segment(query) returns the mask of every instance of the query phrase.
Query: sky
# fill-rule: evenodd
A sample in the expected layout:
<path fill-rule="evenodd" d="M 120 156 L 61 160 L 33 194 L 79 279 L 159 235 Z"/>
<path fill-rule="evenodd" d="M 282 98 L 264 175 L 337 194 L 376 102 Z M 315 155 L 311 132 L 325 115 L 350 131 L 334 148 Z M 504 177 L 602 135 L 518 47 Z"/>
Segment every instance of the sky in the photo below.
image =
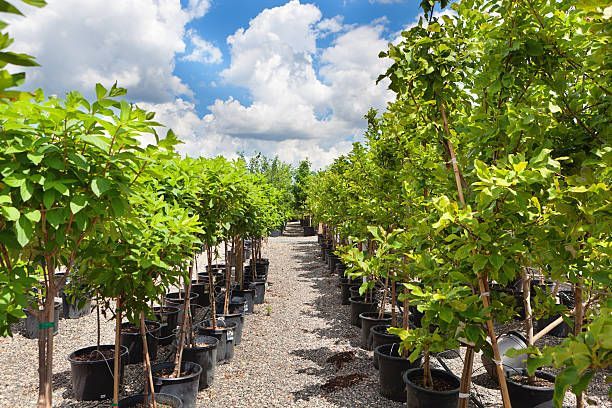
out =
<path fill-rule="evenodd" d="M 330 0 L 326 1 L 284 0 L 49 0 L 45 8 L 20 7 L 26 16 L 12 18 L 9 31 L 15 39 L 13 50 L 34 55 L 41 66 L 27 70 L 26 89 L 42 88 L 46 93 L 62 96 L 69 90 L 78 90 L 93 98 L 96 81 L 108 86 L 115 82 L 128 89 L 128 99 L 146 109 L 156 111 L 156 119 L 173 130 L 185 142 L 178 148 L 181 153 L 192 156 L 215 156 L 220 154 L 231 158 L 242 152 L 248 156 L 261 152 L 294 164 L 307 157 L 316 169 L 326 166 L 336 157 L 349 151 L 353 142 L 361 140 L 366 123 L 363 117 L 371 107 L 381 110 L 394 96 L 384 81 L 376 85 L 376 79 L 389 65 L 391 61 L 377 57 L 404 28 L 415 23 L 418 13 L 418 0 Z"/>

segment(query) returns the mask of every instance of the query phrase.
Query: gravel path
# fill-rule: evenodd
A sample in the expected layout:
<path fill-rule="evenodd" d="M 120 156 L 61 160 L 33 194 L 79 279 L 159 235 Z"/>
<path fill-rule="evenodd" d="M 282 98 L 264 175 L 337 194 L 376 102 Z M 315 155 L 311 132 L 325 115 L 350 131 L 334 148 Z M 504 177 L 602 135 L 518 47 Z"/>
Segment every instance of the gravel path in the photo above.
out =
<path fill-rule="evenodd" d="M 349 306 L 341 306 L 336 275 L 330 276 L 326 267 L 317 255 L 319 250 L 316 237 L 299 237 L 297 225 L 290 225 L 285 236 L 270 238 L 264 249 L 264 257 L 271 259 L 265 304 L 255 306 L 255 313 L 246 317 L 242 344 L 236 348 L 233 361 L 217 367 L 214 385 L 198 394 L 198 407 L 238 408 L 265 407 L 335 407 L 355 408 L 378 407 L 392 408 L 405 406 L 378 396 L 378 372 L 372 368 L 371 353 L 359 348 L 359 329 L 349 324 Z M 0 338 L 0 407 L 35 407 L 37 392 L 37 341 L 22 337 L 23 323 L 16 325 L 14 338 Z M 95 344 L 96 320 L 94 314 L 75 320 L 60 320 L 60 334 L 55 337 L 54 388 L 54 407 L 108 407 L 109 401 L 87 403 L 73 401 L 70 380 L 70 366 L 65 356 L 78 348 Z M 486 407 L 501 407 L 499 392 L 481 369 L 474 374 L 475 390 Z M 126 395 L 142 389 L 141 364 L 126 367 Z M 348 387 L 329 390 L 322 386 L 329 380 L 351 374 L 361 374 L 356 382 Z M 102 343 L 113 344 L 114 323 L 109 321 L 102 324 Z M 341 352 L 349 352 L 353 357 L 339 367 L 327 360 Z M 462 365 L 460 357 L 444 360 L 455 373 L 460 374 Z M 595 406 L 604 407 L 608 404 L 605 384 Z M 474 369 L 480 368 L 480 357 L 476 355 Z M 169 349 L 160 349 L 160 358 L 168 353 Z M 573 401 L 568 396 L 567 405 Z"/>

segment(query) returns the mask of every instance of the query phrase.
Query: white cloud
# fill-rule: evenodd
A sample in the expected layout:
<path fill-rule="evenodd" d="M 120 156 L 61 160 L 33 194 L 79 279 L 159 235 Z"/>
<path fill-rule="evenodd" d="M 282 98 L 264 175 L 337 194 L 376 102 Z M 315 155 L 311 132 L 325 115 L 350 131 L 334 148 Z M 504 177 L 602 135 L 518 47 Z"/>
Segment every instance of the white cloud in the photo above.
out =
<path fill-rule="evenodd" d="M 363 116 L 371 106 L 382 107 L 393 97 L 384 84 L 375 85 L 376 77 L 386 69 L 388 62 L 378 58 L 378 53 L 388 47 L 382 36 L 383 26 L 349 27 L 347 31 L 340 33 L 328 49 L 317 49 L 317 34 L 324 30 L 341 30 L 341 18 L 322 20 L 321 11 L 315 6 L 294 0 L 282 6 L 265 10 L 251 20 L 248 28 L 239 30 L 227 39 L 231 50 L 231 65 L 220 74 L 226 83 L 247 88 L 253 102 L 246 105 L 232 98 L 214 101 L 206 118 L 212 132 L 239 138 L 275 141 L 299 140 L 294 145 L 302 147 L 306 140 L 324 149 L 328 149 L 340 142 L 360 135 L 365 125 Z M 321 66 L 317 74 L 315 67 L 318 57 Z"/>
<path fill-rule="evenodd" d="M 173 74 L 175 54 L 184 52 L 185 46 L 183 39 L 187 22 L 204 14 L 209 8 L 209 0 L 190 0 L 187 9 L 181 8 L 180 0 L 128 0 L 116 1 L 109 4 L 108 0 L 50 0 L 48 5 L 42 9 L 26 8 L 26 18 L 11 19 L 11 30 L 20 51 L 35 55 L 42 68 L 28 69 L 27 88 L 42 87 L 49 93 L 63 95 L 67 90 L 78 89 L 91 94 L 95 81 L 110 84 L 117 80 L 121 86 L 129 87 L 128 96 L 132 99 L 158 102 L 171 100 L 177 95 L 190 94 L 190 90 L 182 80 Z"/>
<path fill-rule="evenodd" d="M 223 60 L 221 50 L 209 42 L 200 37 L 194 30 L 188 30 L 186 36 L 194 49 L 189 54 L 181 58 L 183 60 L 208 64 L 220 64 Z"/>
<path fill-rule="evenodd" d="M 406 1 L 407 0 L 370 0 L 368 1 L 372 4 L 376 3 L 383 4 L 389 4 L 402 3 Z"/>
<path fill-rule="evenodd" d="M 332 18 L 323 19 L 316 24 L 316 28 L 319 34 L 319 38 L 325 37 L 331 34 L 337 33 L 343 30 L 344 27 L 343 22 L 343 16 L 336 16 Z"/>

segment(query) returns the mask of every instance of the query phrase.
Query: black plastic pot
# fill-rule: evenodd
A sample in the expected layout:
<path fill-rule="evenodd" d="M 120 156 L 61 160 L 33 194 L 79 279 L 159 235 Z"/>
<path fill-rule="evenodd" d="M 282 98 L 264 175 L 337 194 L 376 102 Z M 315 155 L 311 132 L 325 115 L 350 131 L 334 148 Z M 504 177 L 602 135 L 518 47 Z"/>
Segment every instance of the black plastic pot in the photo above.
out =
<path fill-rule="evenodd" d="M 341 304 L 344 305 L 350 305 L 350 301 L 349 300 L 351 296 L 350 293 L 350 289 L 353 287 L 357 287 L 357 288 L 361 285 L 352 281 L 349 281 L 348 278 L 344 281 L 341 281 L 340 285 L 341 287 Z"/>
<path fill-rule="evenodd" d="M 132 408 L 140 406 L 144 402 L 146 397 L 150 402 L 151 400 L 150 395 L 138 394 L 121 399 L 118 403 L 118 408 Z M 160 393 L 155 393 L 155 401 L 159 404 L 163 404 L 168 406 L 172 408 L 183 408 L 183 403 L 177 396 Z"/>
<path fill-rule="evenodd" d="M 234 345 L 237 346 L 241 344 L 242 335 L 243 331 L 244 323 L 244 315 L 241 313 L 231 313 L 229 314 L 217 314 L 218 321 L 224 320 L 227 323 L 235 323 L 234 338 Z"/>
<path fill-rule="evenodd" d="M 91 313 L 91 298 L 79 299 L 74 299 L 66 294 L 67 293 L 62 292 L 61 296 L 62 300 L 62 314 L 64 318 L 69 319 L 77 319 L 83 316 L 87 315 Z"/>
<path fill-rule="evenodd" d="M 252 281 L 254 282 L 250 282 L 250 288 L 255 289 L 254 304 L 263 304 L 264 302 L 266 286 L 266 282 L 264 281 Z"/>
<path fill-rule="evenodd" d="M 554 391 L 554 387 L 538 387 L 519 383 L 512 379 L 512 374 L 507 380 L 508 390 L 512 407 L 531 408 L 544 408 L 553 407 L 552 402 Z M 536 371 L 535 376 L 555 383 L 555 375 L 541 371 Z M 526 374 L 524 371 L 522 374 Z"/>
<path fill-rule="evenodd" d="M 391 327 L 390 325 L 377 325 L 370 328 L 371 337 L 371 349 L 375 350 L 379 346 L 387 344 L 399 343 L 401 340 L 399 336 L 392 334 L 387 333 L 387 329 Z M 373 363 L 375 368 L 378 369 L 379 367 L 378 358 L 376 353 L 373 353 Z"/>
<path fill-rule="evenodd" d="M 249 288 L 251 289 L 245 289 L 241 290 L 239 289 L 235 289 L 231 292 L 233 296 L 240 297 L 244 298 L 246 302 L 244 306 L 244 314 L 252 314 L 254 310 L 254 305 L 255 289 Z"/>
<path fill-rule="evenodd" d="M 313 226 L 303 226 L 303 233 L 305 237 L 312 236 L 313 236 L 316 234 L 315 227 Z"/>
<path fill-rule="evenodd" d="M 403 372 L 410 369 L 419 367 L 421 363 L 421 356 L 413 364 L 406 358 L 402 358 L 399 354 L 399 344 L 395 343 L 391 344 L 385 344 L 377 347 L 374 352 L 377 356 L 379 364 L 379 394 L 394 401 L 406 402 L 406 396 L 405 387 L 402 377 Z"/>
<path fill-rule="evenodd" d="M 165 301 L 165 305 L 170 306 L 179 307 L 178 323 L 182 322 L 183 316 L 183 305 L 185 300 L 183 292 L 170 292 L 164 296 Z M 189 297 L 190 301 L 190 308 L 191 316 L 194 316 L 198 305 L 199 294 L 191 292 Z"/>
<path fill-rule="evenodd" d="M 403 375 L 403 380 L 406 387 L 407 408 L 423 408 L 427 407 L 444 408 L 454 408 L 458 405 L 460 381 L 457 377 L 443 370 L 437 369 L 431 369 L 432 378 L 435 379 L 443 380 L 451 385 L 453 388 L 449 390 L 432 390 L 422 387 L 417 383 L 418 379 L 423 377 L 423 368 L 408 369 Z M 523 408 L 523 405 L 512 405 L 514 406 Z"/>
<path fill-rule="evenodd" d="M 328 267 L 330 272 L 333 273 L 335 272 L 336 268 L 336 264 L 338 263 L 339 259 L 339 257 L 332 252 L 333 253 L 330 253 L 328 260 Z"/>
<path fill-rule="evenodd" d="M 181 376 L 174 378 L 166 378 L 160 374 L 163 372 L 172 372 L 175 366 L 174 362 L 161 363 L 153 365 L 151 369 L 153 378 L 154 390 L 157 392 L 177 396 L 182 402 L 184 408 L 195 408 L 199 384 L 200 375 L 202 371 L 202 367 L 195 363 L 184 361 L 181 366 Z"/>
<path fill-rule="evenodd" d="M 212 385 L 214 381 L 215 369 L 217 362 L 217 348 L 220 341 L 215 337 L 200 335 L 196 335 L 195 340 L 196 347 L 185 347 L 183 350 L 183 361 L 187 361 L 195 363 L 201 366 L 202 370 L 199 381 L 199 391 Z"/>
<path fill-rule="evenodd" d="M 24 311 L 26 315 L 25 324 L 25 330 L 24 337 L 31 339 L 37 339 L 39 330 L 39 322 L 38 318 L 27 310 Z M 54 322 L 53 335 L 57 334 L 59 330 L 59 321 L 60 311 L 62 304 L 56 300 L 54 303 Z"/>
<path fill-rule="evenodd" d="M 351 306 L 350 309 L 350 316 L 351 324 L 358 327 L 361 327 L 361 321 L 359 317 L 360 313 L 373 312 L 378 312 L 378 302 L 366 302 L 364 297 L 351 297 L 349 300 Z"/>
<path fill-rule="evenodd" d="M 207 281 L 200 281 L 198 282 L 193 282 L 191 286 L 192 293 L 197 293 L 198 295 L 196 302 L 197 305 L 204 307 L 210 306 L 209 289 L 209 285 Z"/>
<path fill-rule="evenodd" d="M 212 329 L 210 321 L 206 321 L 196 328 L 199 335 L 200 334 L 217 338 L 219 341 L 217 348 L 217 363 L 228 363 L 233 358 L 234 352 L 234 337 L 235 323 L 225 322 L 217 322 L 217 326 L 216 329 Z"/>
<path fill-rule="evenodd" d="M 178 322 L 179 308 L 174 306 L 164 306 L 163 308 L 159 306 L 153 307 L 153 312 L 157 319 L 161 324 L 159 340 L 159 345 L 164 346 L 171 344 L 174 340 L 175 336 L 175 332 Z"/>
<path fill-rule="evenodd" d="M 121 326 L 122 331 L 120 337 L 121 341 L 121 345 L 127 347 L 129 354 L 128 364 L 139 363 L 143 361 L 143 345 L 140 330 L 136 330 L 133 332 L 125 332 L 124 329 L 131 327 L 131 328 L 138 327 L 128 322 L 124 322 Z M 158 338 L 160 337 L 161 329 L 161 323 L 154 321 L 145 321 L 145 325 L 147 326 L 146 338 L 149 356 L 151 360 L 156 360 L 158 348 L 159 343 Z M 150 328 L 150 326 L 154 326 L 154 328 Z"/>
<path fill-rule="evenodd" d="M 98 360 L 84 361 L 77 359 L 77 356 L 87 355 L 98 348 L 95 345 L 89 347 L 81 348 L 70 354 L 67 358 L 71 366 L 71 379 L 74 398 L 80 401 L 100 400 L 112 397 L 113 393 L 113 380 L 114 356 L 108 359 L 101 355 L 102 359 Z M 120 364 L 120 375 L 123 380 L 124 367 L 128 359 L 128 349 L 121 345 Z M 101 345 L 99 350 L 109 350 L 114 351 L 115 345 Z"/>
<path fill-rule="evenodd" d="M 361 348 L 367 350 L 371 350 L 372 345 L 372 341 L 371 328 L 375 326 L 383 324 L 387 324 L 391 322 L 391 313 L 384 313 L 383 318 L 379 318 L 379 312 L 364 312 L 359 315 L 361 322 L 361 331 L 360 344 Z"/>

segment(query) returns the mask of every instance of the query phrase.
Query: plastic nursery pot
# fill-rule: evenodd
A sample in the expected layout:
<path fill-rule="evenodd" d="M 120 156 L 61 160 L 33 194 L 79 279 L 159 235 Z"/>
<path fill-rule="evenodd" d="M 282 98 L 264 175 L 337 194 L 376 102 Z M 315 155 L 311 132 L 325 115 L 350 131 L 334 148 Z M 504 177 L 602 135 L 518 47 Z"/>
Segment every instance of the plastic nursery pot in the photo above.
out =
<path fill-rule="evenodd" d="M 229 307 L 229 312 L 232 314 L 245 314 L 245 311 L 247 307 L 247 301 L 244 297 L 236 296 L 235 295 L 230 298 Z"/>
<path fill-rule="evenodd" d="M 537 385 L 528 385 L 527 381 L 526 372 L 522 371 L 520 375 L 512 375 L 511 373 L 507 379 L 508 391 L 512 407 L 531 408 L 545 408 L 552 407 L 552 403 L 554 391 L 555 376 L 549 373 L 542 371 L 536 371 L 535 376 Z"/>
<path fill-rule="evenodd" d="M 310 236 L 314 236 L 316 234 L 315 229 L 315 227 L 311 226 L 303 226 L 303 235 L 306 237 Z"/>
<path fill-rule="evenodd" d="M 359 327 L 361 327 L 361 321 L 359 317 L 360 313 L 373 312 L 378 312 L 378 302 L 365 301 L 365 297 L 352 297 L 349 299 L 350 305 L 350 320 L 352 325 Z"/>
<path fill-rule="evenodd" d="M 349 300 L 351 296 L 350 291 L 351 287 L 359 287 L 361 283 L 355 283 L 354 281 L 350 281 L 347 277 L 345 281 L 341 281 L 340 285 L 341 287 L 341 304 L 344 305 L 350 305 L 350 301 Z"/>
<path fill-rule="evenodd" d="M 244 314 L 252 314 L 254 309 L 254 305 L 255 289 L 246 288 L 242 290 L 238 289 L 232 289 L 232 296 L 241 297 L 245 299 Z"/>
<path fill-rule="evenodd" d="M 75 399 L 81 401 L 99 400 L 111 397 L 113 392 L 114 345 L 101 345 L 98 350 L 97 346 L 92 346 L 79 349 L 70 354 L 67 358 L 71 366 L 71 378 L 73 393 Z M 128 350 L 126 346 L 121 346 L 120 361 L 120 376 L 122 381 L 123 377 L 124 367 L 128 359 Z"/>
<path fill-rule="evenodd" d="M 119 408 L 131 408 L 142 407 L 146 398 L 150 403 L 151 399 L 150 395 L 145 396 L 144 394 L 136 394 L 138 395 L 129 396 L 119 400 L 118 405 Z M 159 404 L 163 404 L 171 408 L 183 408 L 183 402 L 177 397 L 173 395 L 166 394 L 160 393 L 155 393 L 155 401 Z"/>
<path fill-rule="evenodd" d="M 174 306 L 155 306 L 153 308 L 153 312 L 156 318 L 161 324 L 159 340 L 159 345 L 164 346 L 171 344 L 174 340 L 175 336 L 175 332 L 178 322 L 179 308 Z"/>
<path fill-rule="evenodd" d="M 197 282 L 193 282 L 191 286 L 192 293 L 197 293 L 198 297 L 197 296 L 196 304 L 203 307 L 206 307 L 210 305 L 210 302 L 208 294 L 209 292 L 209 286 L 208 281 L 201 281 Z"/>
<path fill-rule="evenodd" d="M 371 349 L 375 350 L 379 346 L 387 344 L 399 343 L 401 340 L 399 336 L 393 334 L 389 334 L 386 330 L 392 326 L 384 323 L 383 325 L 378 325 L 371 327 L 370 331 L 371 335 Z M 373 363 L 375 368 L 378 369 L 379 367 L 378 358 L 376 353 L 373 353 Z"/>
<path fill-rule="evenodd" d="M 500 355 L 502 356 L 502 366 L 506 376 L 511 375 L 518 372 L 522 372 L 526 367 L 526 355 L 522 354 L 515 357 L 510 357 L 505 355 L 507 351 L 513 348 L 519 350 L 527 347 L 527 342 L 524 336 L 520 333 L 516 331 L 512 331 L 498 336 L 497 341 Z M 497 380 L 497 374 L 494 363 L 489 357 L 484 354 L 482 354 L 481 360 L 487 372 L 493 379 Z"/>
<path fill-rule="evenodd" d="M 403 375 L 403 381 L 406 387 L 406 399 L 408 408 L 422 408 L 426 407 L 447 408 L 456 408 L 459 398 L 460 380 L 453 375 L 443 370 L 437 369 L 431 369 L 431 373 L 434 385 L 433 389 L 428 389 L 422 386 L 423 376 L 423 368 L 414 368 L 406 371 Z M 512 405 L 518 407 L 524 407 L 521 405 L 516 405 Z"/>
<path fill-rule="evenodd" d="M 233 358 L 234 352 L 234 332 L 236 324 L 232 322 L 218 321 L 216 329 L 213 329 L 210 321 L 205 321 L 197 327 L 198 334 L 200 334 L 217 338 L 219 341 L 217 348 L 217 363 L 228 363 Z"/>
<path fill-rule="evenodd" d="M 202 367 L 196 363 L 184 361 L 181 366 L 180 374 L 177 378 L 170 377 L 176 365 L 172 362 L 161 363 L 153 365 L 151 369 L 153 378 L 154 391 L 175 396 L 179 398 L 183 403 L 183 408 L 195 408 L 197 395 L 199 388 L 199 383 L 200 375 L 202 371 Z"/>
<path fill-rule="evenodd" d="M 170 306 L 178 307 L 179 311 L 178 322 L 182 322 L 183 309 L 183 305 L 185 300 L 183 292 L 170 292 L 164 296 L 165 301 L 165 305 Z M 190 311 L 192 316 L 194 316 L 197 308 L 199 295 L 196 293 L 192 292 L 189 297 L 190 301 Z"/>
<path fill-rule="evenodd" d="M 255 290 L 254 303 L 255 304 L 263 304 L 264 302 L 266 287 L 266 282 L 264 281 L 252 281 L 254 282 L 250 282 L 249 287 Z"/>
<path fill-rule="evenodd" d="M 366 350 L 371 350 L 372 343 L 372 339 L 371 328 L 375 326 L 383 324 L 387 324 L 391 322 L 391 313 L 384 313 L 382 318 L 379 318 L 379 312 L 364 312 L 359 315 L 359 319 L 361 320 L 361 326 L 360 347 Z"/>
<path fill-rule="evenodd" d="M 183 350 L 183 361 L 193 362 L 201 366 L 202 370 L 199 381 L 199 391 L 212 385 L 214 381 L 215 369 L 217 362 L 217 348 L 220 341 L 215 337 L 200 335 L 196 335 L 195 340 L 195 346 L 191 347 L 186 346 Z"/>
<path fill-rule="evenodd" d="M 91 298 L 73 298 L 62 291 L 61 297 L 62 299 L 62 314 L 64 318 L 69 319 L 77 319 L 83 316 L 87 315 L 91 313 Z"/>
<path fill-rule="evenodd" d="M 394 343 L 379 346 L 373 351 L 377 356 L 379 364 L 379 394 L 394 401 L 406 402 L 406 395 L 404 383 L 401 375 L 407 370 L 420 367 L 421 361 L 421 356 L 412 363 L 406 358 L 399 356 L 399 344 Z"/>
<path fill-rule="evenodd" d="M 143 345 L 139 326 L 126 322 L 121 324 L 121 333 L 120 335 L 121 345 L 127 347 L 129 354 L 128 364 L 139 363 L 143 361 Z M 155 360 L 157 358 L 157 354 L 161 329 L 161 323 L 154 321 L 145 321 L 146 329 L 146 338 L 149 356 L 151 360 Z"/>
<path fill-rule="evenodd" d="M 234 345 L 237 346 L 241 344 L 242 335 L 243 331 L 244 323 L 244 315 L 241 313 L 230 313 L 228 314 L 217 314 L 218 322 L 224 321 L 227 323 L 235 323 L 234 338 Z"/>
<path fill-rule="evenodd" d="M 24 311 L 26 315 L 25 326 L 25 337 L 31 339 L 37 339 L 39 331 L 39 321 L 36 315 L 25 309 Z M 53 335 L 57 334 L 59 330 L 59 321 L 60 311 L 62 304 L 56 300 L 54 303 L 54 322 Z"/>

